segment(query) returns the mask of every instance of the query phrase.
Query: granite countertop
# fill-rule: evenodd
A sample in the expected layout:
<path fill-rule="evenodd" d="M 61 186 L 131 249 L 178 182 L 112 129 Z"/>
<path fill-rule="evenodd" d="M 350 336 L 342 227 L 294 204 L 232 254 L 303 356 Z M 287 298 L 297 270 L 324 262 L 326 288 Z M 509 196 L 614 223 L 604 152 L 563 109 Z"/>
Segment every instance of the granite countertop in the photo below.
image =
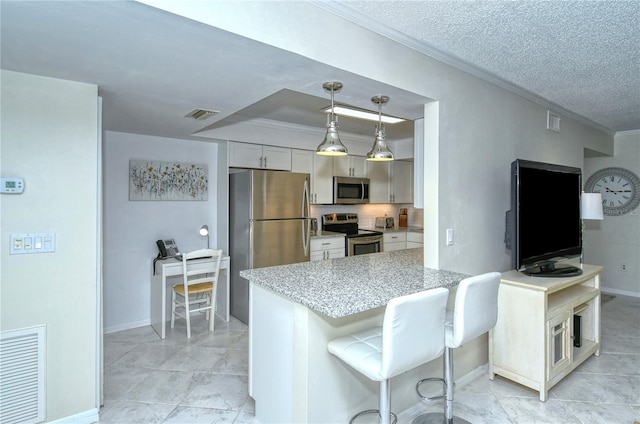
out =
<path fill-rule="evenodd" d="M 332 318 L 340 318 L 361 312 L 384 306 L 393 298 L 433 288 L 442 287 L 449 288 L 455 286 L 468 275 L 442 270 L 434 270 L 423 266 L 423 248 L 411 249 L 354 256 L 349 257 L 240 271 L 240 275 L 252 283 L 263 287 Z"/>

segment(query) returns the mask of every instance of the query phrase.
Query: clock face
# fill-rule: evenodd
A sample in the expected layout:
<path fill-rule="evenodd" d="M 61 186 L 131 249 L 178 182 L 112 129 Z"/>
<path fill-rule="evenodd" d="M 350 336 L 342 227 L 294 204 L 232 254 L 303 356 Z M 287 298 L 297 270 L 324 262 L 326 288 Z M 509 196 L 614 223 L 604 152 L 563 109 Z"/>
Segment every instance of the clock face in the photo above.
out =
<path fill-rule="evenodd" d="M 605 168 L 594 173 L 587 181 L 585 185 L 585 192 L 600 193 L 602 196 L 604 214 L 612 216 L 625 214 L 636 208 L 640 202 L 640 179 L 631 171 L 621 168 Z"/>

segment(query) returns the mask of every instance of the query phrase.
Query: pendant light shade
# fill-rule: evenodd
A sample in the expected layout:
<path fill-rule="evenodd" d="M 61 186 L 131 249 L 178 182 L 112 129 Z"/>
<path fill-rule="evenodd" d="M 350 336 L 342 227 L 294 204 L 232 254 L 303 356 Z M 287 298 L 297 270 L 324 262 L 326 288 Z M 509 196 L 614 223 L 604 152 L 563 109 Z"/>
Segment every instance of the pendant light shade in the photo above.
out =
<path fill-rule="evenodd" d="M 386 104 L 389 100 L 389 96 L 375 96 L 371 98 L 371 102 L 378 104 L 379 121 L 376 127 L 376 135 L 372 149 L 367 153 L 366 160 L 371 161 L 390 161 L 394 160 L 393 154 L 388 147 L 386 141 L 386 134 L 384 126 L 382 123 L 382 119 L 381 110 L 382 104 Z"/>
<path fill-rule="evenodd" d="M 346 147 L 342 143 L 339 136 L 338 129 L 337 117 L 334 113 L 334 92 L 340 90 L 343 85 L 339 82 L 326 82 L 322 85 L 324 89 L 331 92 L 331 112 L 328 119 L 327 130 L 324 140 L 317 148 L 316 153 L 320 155 L 335 156 L 343 156 L 347 155 L 348 151 Z"/>

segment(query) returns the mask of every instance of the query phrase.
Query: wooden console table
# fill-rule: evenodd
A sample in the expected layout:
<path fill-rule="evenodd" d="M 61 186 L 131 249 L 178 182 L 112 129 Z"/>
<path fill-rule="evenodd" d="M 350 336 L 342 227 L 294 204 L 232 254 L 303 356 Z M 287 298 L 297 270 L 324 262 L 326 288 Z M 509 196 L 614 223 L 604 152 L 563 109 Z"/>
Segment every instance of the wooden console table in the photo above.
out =
<path fill-rule="evenodd" d="M 503 273 L 498 298 L 498 318 L 496 326 L 489 334 L 489 352 L 490 380 L 497 374 L 538 391 L 542 402 L 547 400 L 548 390 L 593 354 L 599 357 L 600 341 L 600 275 L 604 267 L 582 264 L 583 275 L 563 278 L 531 277 L 515 270 Z"/>

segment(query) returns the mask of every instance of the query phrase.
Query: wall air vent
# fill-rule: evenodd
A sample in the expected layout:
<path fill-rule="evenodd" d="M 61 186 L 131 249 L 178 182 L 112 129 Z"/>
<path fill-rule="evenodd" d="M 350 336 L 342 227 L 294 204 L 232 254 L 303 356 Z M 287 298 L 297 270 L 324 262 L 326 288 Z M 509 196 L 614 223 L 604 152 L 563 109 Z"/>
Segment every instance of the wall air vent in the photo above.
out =
<path fill-rule="evenodd" d="M 560 133 L 560 117 L 557 115 L 548 111 L 547 116 L 547 129 L 556 132 Z"/>
<path fill-rule="evenodd" d="M 45 376 L 46 328 L 43 324 L 42 326 L 0 332 L 0 422 L 4 424 L 37 423 L 45 421 Z"/>
<path fill-rule="evenodd" d="M 186 114 L 185 117 L 190 118 L 192 118 L 196 120 L 204 120 L 209 118 L 218 113 L 220 112 L 218 111 L 209 110 L 201 109 L 193 109 L 193 110 Z"/>

